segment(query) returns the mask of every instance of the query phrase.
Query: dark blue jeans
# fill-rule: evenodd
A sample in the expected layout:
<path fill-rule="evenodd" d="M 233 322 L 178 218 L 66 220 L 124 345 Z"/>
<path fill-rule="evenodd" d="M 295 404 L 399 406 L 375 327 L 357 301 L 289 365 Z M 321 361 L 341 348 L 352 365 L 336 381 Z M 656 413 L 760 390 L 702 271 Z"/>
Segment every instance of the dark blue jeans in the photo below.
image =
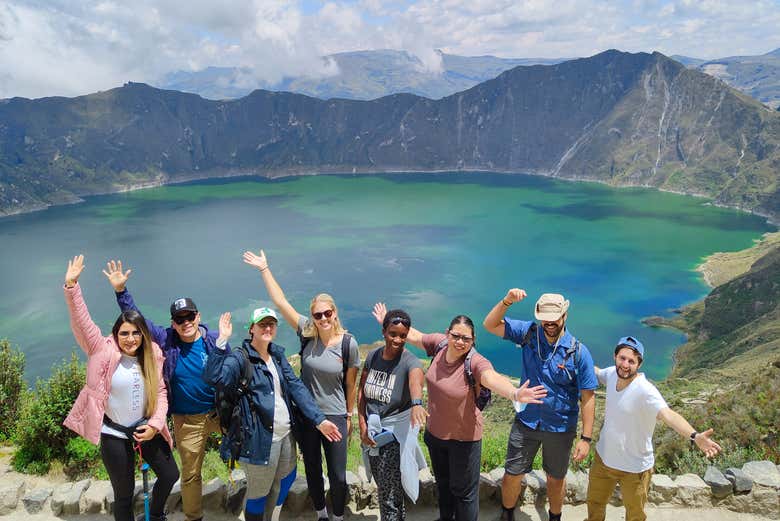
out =
<path fill-rule="evenodd" d="M 479 513 L 479 483 L 481 448 L 481 440 L 473 441 L 441 440 L 426 430 L 424 440 L 429 450 L 430 457 L 437 486 L 440 517 L 440 521 L 477 521 Z"/>

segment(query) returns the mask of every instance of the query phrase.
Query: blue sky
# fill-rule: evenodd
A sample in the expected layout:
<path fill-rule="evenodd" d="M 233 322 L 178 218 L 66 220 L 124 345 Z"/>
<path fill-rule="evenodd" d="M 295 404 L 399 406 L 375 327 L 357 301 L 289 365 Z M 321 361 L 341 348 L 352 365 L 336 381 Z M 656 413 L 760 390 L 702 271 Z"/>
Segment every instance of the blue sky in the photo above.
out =
<path fill-rule="evenodd" d="M 780 0 L 745 2 L 713 0 L 624 0 L 619 2 L 574 0 L 543 1 L 493 0 L 348 0 L 342 1 L 288 0 L 133 0 L 5 0 L 0 3 L 0 98 L 14 96 L 76 95 L 111 88 L 130 80 L 153 83 L 166 73 L 179 70 L 197 70 L 210 66 L 242 66 L 254 70 L 258 80 L 273 82 L 284 76 L 334 74 L 333 66 L 319 58 L 334 52 L 386 48 L 404 50 L 416 55 L 433 71 L 439 66 L 437 50 L 464 55 L 490 54 L 505 57 L 584 57 L 612 48 L 633 52 L 654 51 L 704 58 L 762 54 L 780 46 Z"/>

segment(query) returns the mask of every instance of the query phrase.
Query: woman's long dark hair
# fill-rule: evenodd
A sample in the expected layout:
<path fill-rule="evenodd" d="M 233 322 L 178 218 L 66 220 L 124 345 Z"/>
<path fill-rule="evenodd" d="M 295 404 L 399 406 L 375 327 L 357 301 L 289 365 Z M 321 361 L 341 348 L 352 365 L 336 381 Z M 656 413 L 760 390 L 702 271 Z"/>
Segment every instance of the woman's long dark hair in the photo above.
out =
<path fill-rule="evenodd" d="M 142 340 L 138 349 L 142 352 L 137 357 L 143 374 L 144 382 L 144 392 L 146 399 L 145 417 L 149 418 L 154 415 L 157 406 L 158 390 L 159 380 L 154 351 L 152 347 L 152 339 L 144 317 L 137 311 L 133 310 L 129 310 L 121 313 L 115 322 L 112 328 L 112 335 L 117 346 L 119 346 L 118 333 L 123 323 L 128 323 L 135 327 L 141 332 Z"/>

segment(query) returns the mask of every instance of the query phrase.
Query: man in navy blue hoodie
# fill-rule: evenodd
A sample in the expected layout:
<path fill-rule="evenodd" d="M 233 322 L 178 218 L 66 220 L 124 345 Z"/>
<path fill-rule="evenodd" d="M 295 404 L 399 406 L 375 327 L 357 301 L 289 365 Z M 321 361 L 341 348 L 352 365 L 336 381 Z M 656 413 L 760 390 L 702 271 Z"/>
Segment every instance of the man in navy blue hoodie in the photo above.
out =
<path fill-rule="evenodd" d="M 221 346 L 228 338 L 209 330 L 205 324 L 201 324 L 201 316 L 193 300 L 185 297 L 174 300 L 170 307 L 171 325 L 167 328 L 158 326 L 146 317 L 146 322 L 153 339 L 161 348 L 165 357 L 163 372 L 169 398 L 169 413 L 173 417 L 174 435 L 181 460 L 181 489 L 183 508 L 187 521 L 198 521 L 202 519 L 202 483 L 201 472 L 207 439 L 212 432 L 220 433 L 219 419 L 215 410 L 215 389 L 204 381 L 203 375 L 209 355 L 215 350 L 218 340 Z M 126 286 L 131 270 L 123 271 L 121 261 L 111 260 L 104 273 L 115 290 L 117 302 L 121 311 L 134 310 L 140 312 Z"/>

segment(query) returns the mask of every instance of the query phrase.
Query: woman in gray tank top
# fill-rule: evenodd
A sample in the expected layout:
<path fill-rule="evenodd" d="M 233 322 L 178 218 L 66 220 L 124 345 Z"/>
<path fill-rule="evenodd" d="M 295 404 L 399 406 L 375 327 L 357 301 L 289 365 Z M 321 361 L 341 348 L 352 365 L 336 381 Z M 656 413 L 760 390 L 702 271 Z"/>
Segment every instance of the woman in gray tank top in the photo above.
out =
<path fill-rule="evenodd" d="M 329 517 L 326 504 L 321 455 L 324 449 L 327 467 L 332 504 L 333 521 L 342 521 L 347 495 L 346 470 L 348 438 L 352 430 L 352 419 L 354 414 L 356 381 L 360 360 L 357 342 L 341 325 L 336 304 L 330 295 L 323 293 L 316 295 L 310 303 L 308 316 L 303 316 L 288 302 L 283 291 L 271 273 L 265 254 L 262 250 L 257 254 L 245 252 L 243 257 L 245 263 L 260 270 L 268 294 L 286 322 L 295 330 L 301 341 L 301 379 L 328 420 L 338 426 L 342 436 L 338 442 L 329 441 L 313 426 L 303 421 L 298 438 L 303 457 L 308 488 L 314 504 L 318 521 L 328 521 Z"/>

